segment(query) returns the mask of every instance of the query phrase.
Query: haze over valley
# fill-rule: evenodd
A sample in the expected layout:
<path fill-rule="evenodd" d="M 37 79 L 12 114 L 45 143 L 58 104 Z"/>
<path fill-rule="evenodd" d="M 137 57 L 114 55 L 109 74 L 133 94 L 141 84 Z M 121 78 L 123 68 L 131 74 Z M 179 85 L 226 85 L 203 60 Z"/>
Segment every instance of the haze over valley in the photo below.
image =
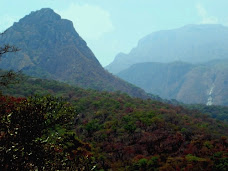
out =
<path fill-rule="evenodd" d="M 149 93 L 155 94 L 167 99 L 176 99 L 185 103 L 198 103 L 210 105 L 214 104 L 221 105 L 227 105 L 226 98 L 228 76 L 227 71 L 228 67 L 227 63 L 228 55 L 228 27 L 220 25 L 188 25 L 178 29 L 154 32 L 140 40 L 137 47 L 132 49 L 129 54 L 122 54 L 117 55 L 114 61 L 106 67 L 107 70 L 117 75 L 121 78 L 140 87 Z"/>

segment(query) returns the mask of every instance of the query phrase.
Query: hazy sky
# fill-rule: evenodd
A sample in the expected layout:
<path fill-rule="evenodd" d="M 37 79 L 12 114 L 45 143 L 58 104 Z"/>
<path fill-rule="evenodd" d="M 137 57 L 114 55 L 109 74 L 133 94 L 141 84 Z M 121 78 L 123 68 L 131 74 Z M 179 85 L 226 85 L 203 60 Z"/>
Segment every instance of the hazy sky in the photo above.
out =
<path fill-rule="evenodd" d="M 11 26 L 16 21 L 33 11 L 48 7 L 54 9 L 55 12 L 59 13 L 62 17 L 73 21 L 76 30 L 87 43 L 103 66 L 105 66 L 111 62 L 112 62 L 116 54 L 123 52 L 128 53 L 132 48 L 136 46 L 139 39 L 155 31 L 176 28 L 189 24 L 222 24 L 228 26 L 228 0 L 0 0 L 0 32 Z"/>

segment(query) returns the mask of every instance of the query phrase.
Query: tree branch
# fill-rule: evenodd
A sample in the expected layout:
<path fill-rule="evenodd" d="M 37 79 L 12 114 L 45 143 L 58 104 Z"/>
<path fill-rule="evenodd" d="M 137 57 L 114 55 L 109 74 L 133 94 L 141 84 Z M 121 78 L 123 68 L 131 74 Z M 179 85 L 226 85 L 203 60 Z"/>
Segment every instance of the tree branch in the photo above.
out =
<path fill-rule="evenodd" d="M 17 47 L 9 45 L 10 44 L 7 44 L 2 47 L 0 47 L 0 57 L 4 54 L 10 52 L 16 52 L 20 50 L 20 49 L 17 48 Z"/>
<path fill-rule="evenodd" d="M 8 45 L 10 44 L 5 44 L 5 46 L 4 44 L 2 48 L 0 45 L 0 57 L 4 54 L 10 52 L 16 52 L 20 50 L 20 49 L 14 46 Z M 7 31 L 7 30 L 2 33 L 0 33 L 0 36 L 4 35 Z"/>
<path fill-rule="evenodd" d="M 20 72 L 16 72 L 11 71 L 7 72 L 2 75 L 0 75 L 0 86 L 2 86 L 6 87 L 10 84 L 12 84 L 16 83 L 20 80 L 21 76 Z M 16 47 L 8 44 L 4 44 L 6 45 L 0 46 L 0 60 L 2 56 L 2 55 L 9 52 L 16 52 L 20 50 Z M 0 37 L 1 36 L 5 34 L 7 30 L 2 33 L 0 33 Z"/>

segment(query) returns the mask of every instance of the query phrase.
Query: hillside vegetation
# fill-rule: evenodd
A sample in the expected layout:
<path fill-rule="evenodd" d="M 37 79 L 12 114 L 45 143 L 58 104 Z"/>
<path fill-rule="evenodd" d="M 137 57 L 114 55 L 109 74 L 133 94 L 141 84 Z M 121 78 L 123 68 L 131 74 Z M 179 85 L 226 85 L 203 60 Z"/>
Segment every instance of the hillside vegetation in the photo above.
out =
<path fill-rule="evenodd" d="M 191 170 L 226 170 L 227 166 L 227 149 L 228 143 L 227 138 L 228 126 L 222 122 L 211 118 L 195 110 L 190 110 L 179 106 L 175 106 L 152 100 L 144 100 L 137 98 L 132 98 L 125 94 L 118 93 L 100 92 L 93 90 L 86 90 L 53 81 L 31 78 L 27 78 L 21 84 L 11 85 L 7 90 L 3 88 L 3 93 L 20 96 L 23 94 L 26 96 L 37 93 L 44 95 L 48 93 L 58 96 L 63 96 L 65 100 L 58 99 L 51 96 L 36 96 L 20 98 L 1 96 L 1 144 L 4 147 L 1 152 L 3 160 L 1 164 L 1 168 L 35 169 L 33 168 L 60 169 L 64 170 L 81 168 L 79 169 L 84 170 L 93 168 L 96 170 L 102 169 L 127 170 L 178 170 L 182 169 Z M 24 164 L 20 165 L 23 160 Z"/>

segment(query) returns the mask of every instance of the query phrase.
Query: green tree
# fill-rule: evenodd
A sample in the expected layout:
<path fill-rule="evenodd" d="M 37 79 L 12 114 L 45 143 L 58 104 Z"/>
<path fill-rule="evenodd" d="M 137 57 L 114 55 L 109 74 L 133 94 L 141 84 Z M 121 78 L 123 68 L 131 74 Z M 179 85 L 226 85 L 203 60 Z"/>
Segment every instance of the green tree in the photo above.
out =
<path fill-rule="evenodd" d="M 79 140 L 76 136 L 73 130 L 73 120 L 75 112 L 73 108 L 67 103 L 60 99 L 55 98 L 51 96 L 47 96 L 41 97 L 37 96 L 26 99 L 24 98 L 17 98 L 4 96 L 0 96 L 0 164 L 0 170 L 79 170 L 89 170 L 93 167 L 91 149 L 90 145 Z"/>

